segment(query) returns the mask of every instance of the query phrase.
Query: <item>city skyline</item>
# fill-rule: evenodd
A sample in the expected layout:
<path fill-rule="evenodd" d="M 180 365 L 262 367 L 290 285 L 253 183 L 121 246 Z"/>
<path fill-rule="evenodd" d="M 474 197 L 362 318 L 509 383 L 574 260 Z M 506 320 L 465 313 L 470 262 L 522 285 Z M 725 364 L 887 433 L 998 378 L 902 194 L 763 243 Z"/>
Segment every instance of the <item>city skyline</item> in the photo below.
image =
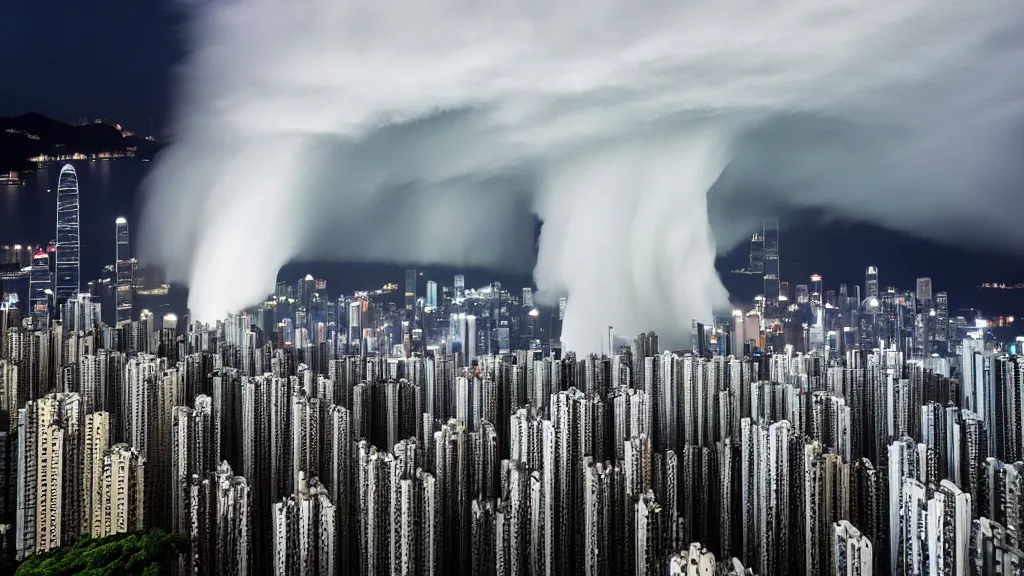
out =
<path fill-rule="evenodd" d="M 90 294 L 73 301 L 43 329 L 6 326 L 0 383 L 8 413 L 28 397 L 17 417 L 19 506 L 12 533 L 19 557 L 61 546 L 80 531 L 100 535 L 154 526 L 189 535 L 194 563 L 182 558 L 179 573 L 275 574 L 394 573 L 517 574 L 530 569 L 586 573 L 686 574 L 690 564 L 731 574 L 900 574 L 938 559 L 938 575 L 973 574 L 978 562 L 1004 562 L 1017 552 L 1002 526 L 1015 526 L 1019 515 L 979 480 L 997 473 L 1007 491 L 1015 490 L 1021 467 L 1024 443 L 1019 414 L 1024 363 L 996 338 L 1000 328 L 951 318 L 948 326 L 928 323 L 931 302 L 943 306 L 941 291 L 927 296 L 927 277 L 906 291 L 879 291 L 877 306 L 859 300 L 878 282 L 879 270 L 869 266 L 856 287 L 795 285 L 793 304 L 773 311 L 757 306 L 707 327 L 695 322 L 692 351 L 664 352 L 657 334 L 615 338 L 615 355 L 577 357 L 558 343 L 559 316 L 535 324 L 532 290 L 468 289 L 461 274 L 442 284 L 407 269 L 406 284 L 332 300 L 325 281 L 311 275 L 279 284 L 266 304 L 209 328 L 141 310 L 115 328 L 102 325 L 99 302 L 84 322 L 78 308 L 88 305 Z M 47 347 L 65 336 L 107 341 L 69 363 Z M 47 496 L 53 484 L 84 487 L 74 496 Z M 900 509 L 928 527 L 923 537 L 908 529 Z M 58 460 L 30 457 L 48 445 Z M 579 531 L 546 532 L 567 523 Z"/>
<path fill-rule="evenodd" d="M 579 9 L 537 2 L 388 4 L 339 1 L 161 0 L 121 5 L 34 1 L 12 3 L 0 18 L 0 52 L 17 55 L 3 73 L 13 89 L 0 91 L 0 575 L 90 571 L 201 576 L 1024 576 L 1024 227 L 1016 210 L 1024 196 L 1019 127 L 1024 119 L 1024 11 L 1006 3 L 739 1 L 731 5 L 601 0 Z"/>
<path fill-rule="evenodd" d="M 693 352 L 667 352 L 653 332 L 629 344 L 609 326 L 607 355 L 576 358 L 559 341 L 564 304 L 541 314 L 530 287 L 506 289 L 496 283 L 475 289 L 461 273 L 439 282 L 410 267 L 400 284 L 331 299 L 324 279 L 305 273 L 297 283 L 279 282 L 263 306 L 229 317 L 213 329 L 138 308 L 126 218 L 115 218 L 109 280 L 55 307 L 6 308 L 0 375 L 14 460 L 18 505 L 7 530 L 16 559 L 64 545 L 80 532 L 103 535 L 154 526 L 189 535 L 193 561 L 180 560 L 179 572 L 257 574 L 269 566 L 278 575 L 358 569 L 367 573 L 429 573 L 446 567 L 479 574 L 518 573 L 530 565 L 560 573 L 616 574 L 631 565 L 644 574 L 696 565 L 742 574 L 746 565 L 761 574 L 822 573 L 825 566 L 879 575 L 937 554 L 934 541 L 951 538 L 941 574 L 962 574 L 975 561 L 964 548 L 995 544 L 979 561 L 1005 561 L 1012 511 L 983 498 L 969 463 L 985 453 L 1013 463 L 1022 455 L 1018 394 L 1006 386 L 1024 379 L 1024 363 L 986 351 L 1012 330 L 1012 318 L 956 318 L 941 285 L 919 277 L 908 290 L 894 289 L 879 266 L 865 265 L 859 284 L 837 286 L 817 273 L 805 280 L 770 275 L 764 260 L 786 253 L 753 240 L 746 259 L 765 287 L 780 290 L 774 307 L 760 300 L 710 324 L 693 322 Z M 33 256 L 28 285 L 33 295 L 49 283 L 48 254 Z M 898 511 L 911 510 L 934 531 L 921 541 L 906 529 Z M 467 465 L 460 458 L 440 464 L 449 446 L 482 461 L 468 476 L 447 476 Z M 903 378 L 886 384 L 861 367 L 899 365 Z M 977 473 L 1014 475 L 1020 466 L 985 460 Z M 582 529 L 583 540 L 546 534 L 546 527 L 568 523 Z M 800 494 L 817 494 L 830 508 L 787 503 Z M 800 468 L 786 455 L 761 459 L 781 447 L 804 456 Z M 793 534 L 773 523 L 789 514 L 803 530 Z M 864 423 L 871 406 L 884 406 L 885 422 Z M 732 470 L 758 479 L 733 489 Z M 908 471 L 884 484 L 875 469 Z M 776 492 L 804 474 L 803 488 Z M 577 483 L 588 497 L 572 505 Z M 564 451 L 583 456 L 578 470 Z M 919 418 L 907 403 L 923 402 Z M 613 552 L 594 557 L 593 545 Z M 755 509 L 751 520 L 734 512 Z"/>
<path fill-rule="evenodd" d="M 944 245 L 922 239 L 908 237 L 875 227 L 841 222 L 823 228 L 816 215 L 810 214 L 792 221 L 780 219 L 781 269 L 786 277 L 798 279 L 818 272 L 831 282 L 857 283 L 863 272 L 852 262 L 878 263 L 887 284 L 912 285 L 917 277 L 928 275 L 947 288 L 957 309 L 980 309 L 988 315 L 1024 315 L 1014 290 L 977 289 L 981 284 L 1019 284 L 1021 259 L 1011 253 L 979 252 L 968 245 Z M 137 216 L 139 199 L 135 192 L 148 164 L 127 160 L 100 162 L 74 162 L 80 185 L 90 192 L 81 207 L 82 229 L 81 275 L 83 284 L 104 274 L 103 267 L 110 266 L 107 242 L 114 242 L 108 222 L 127 215 L 129 220 Z M 13 210 L 0 212 L 0 242 L 8 246 L 46 244 L 54 239 L 53 192 L 62 164 L 47 164 L 39 174 L 26 174 L 26 186 L 8 189 L 7 196 Z M 351 263 L 308 262 L 286 265 L 279 274 L 280 279 L 304 272 L 304 266 L 350 291 L 362 286 L 401 281 L 401 266 Z M 749 265 L 749 242 L 718 258 L 718 268 L 732 297 L 743 302 L 764 291 L 761 284 L 729 271 Z M 483 283 L 495 273 L 508 285 L 536 285 L 532 276 L 473 268 L 467 276 L 474 283 Z M 419 266 L 433 277 L 457 271 L 450 266 Z M 19 258 L 22 267 L 29 266 L 32 254 Z"/>

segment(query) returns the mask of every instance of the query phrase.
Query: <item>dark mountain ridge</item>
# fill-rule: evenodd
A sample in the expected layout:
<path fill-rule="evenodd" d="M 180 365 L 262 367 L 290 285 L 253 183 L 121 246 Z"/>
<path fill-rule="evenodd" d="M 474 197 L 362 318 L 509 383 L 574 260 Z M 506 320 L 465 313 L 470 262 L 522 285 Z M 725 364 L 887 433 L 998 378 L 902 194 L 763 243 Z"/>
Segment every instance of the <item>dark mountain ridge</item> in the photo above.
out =
<path fill-rule="evenodd" d="M 12 170 L 18 171 L 31 170 L 36 166 L 29 160 L 39 156 L 66 157 L 78 154 L 90 157 L 99 155 L 120 156 L 132 155 L 144 158 L 151 158 L 159 146 L 156 142 L 137 135 L 125 136 L 116 127 L 102 123 L 78 125 L 67 124 L 36 113 L 28 113 L 17 116 L 0 118 L 0 175 Z"/>

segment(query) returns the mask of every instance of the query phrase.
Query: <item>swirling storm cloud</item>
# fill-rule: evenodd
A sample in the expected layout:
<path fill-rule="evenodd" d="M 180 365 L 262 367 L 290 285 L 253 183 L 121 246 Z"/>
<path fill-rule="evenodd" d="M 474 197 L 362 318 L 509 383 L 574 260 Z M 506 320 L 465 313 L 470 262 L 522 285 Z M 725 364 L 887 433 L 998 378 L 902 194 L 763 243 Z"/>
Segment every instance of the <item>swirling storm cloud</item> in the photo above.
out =
<path fill-rule="evenodd" d="M 599 0 L 588 2 L 414 0 L 406 2 L 210 0 L 187 3 L 190 50 L 179 71 L 171 146 L 159 156 L 145 186 L 142 255 L 188 287 L 192 318 L 208 322 L 257 303 L 271 292 L 280 266 L 295 260 L 371 261 L 532 270 L 540 298 L 569 297 L 562 339 L 575 350 L 595 349 L 608 324 L 624 335 L 654 328 L 669 341 L 687 335 L 691 318 L 707 320 L 730 302 L 714 267 L 716 253 L 744 239 L 765 215 L 808 206 L 832 217 L 869 222 L 937 240 L 1019 246 L 1024 234 L 1014 209 L 1023 194 L 1024 10 L 1010 0 L 953 1 L 720 2 Z M 543 221 L 539 242 L 535 236 L 535 218 Z"/>

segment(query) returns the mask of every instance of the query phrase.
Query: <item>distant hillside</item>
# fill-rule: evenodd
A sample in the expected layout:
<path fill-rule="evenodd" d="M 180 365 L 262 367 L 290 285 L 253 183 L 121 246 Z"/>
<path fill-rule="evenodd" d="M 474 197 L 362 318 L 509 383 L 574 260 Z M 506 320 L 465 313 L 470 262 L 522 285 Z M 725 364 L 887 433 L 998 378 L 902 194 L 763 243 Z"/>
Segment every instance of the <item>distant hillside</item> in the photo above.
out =
<path fill-rule="evenodd" d="M 110 154 L 116 156 L 133 154 L 138 157 L 151 158 L 158 147 L 157 143 L 139 136 L 124 137 L 116 127 L 104 124 L 70 125 L 35 113 L 30 113 L 12 117 L 0 117 L 0 174 L 13 170 L 31 169 L 35 166 L 29 159 L 40 155 L 57 156 Z"/>

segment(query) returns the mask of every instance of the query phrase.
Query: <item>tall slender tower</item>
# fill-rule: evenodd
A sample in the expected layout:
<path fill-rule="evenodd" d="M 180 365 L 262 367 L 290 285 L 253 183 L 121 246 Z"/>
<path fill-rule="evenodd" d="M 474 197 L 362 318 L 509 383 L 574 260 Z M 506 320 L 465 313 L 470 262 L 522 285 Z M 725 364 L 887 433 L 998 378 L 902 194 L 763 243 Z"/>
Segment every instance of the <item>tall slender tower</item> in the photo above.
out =
<path fill-rule="evenodd" d="M 134 263 L 130 255 L 128 220 L 120 216 L 115 222 L 116 236 L 116 261 L 115 265 L 116 275 L 116 322 L 118 323 L 131 320 L 133 297 L 132 293 L 134 281 L 133 275 L 134 269 Z"/>
<path fill-rule="evenodd" d="M 49 263 L 49 255 L 41 249 L 33 256 L 30 280 L 30 292 L 31 314 L 38 322 L 40 327 L 46 326 L 50 312 L 50 295 L 47 291 L 52 289 L 53 285 Z"/>
<path fill-rule="evenodd" d="M 868 266 L 865 275 L 865 293 L 867 298 L 878 298 L 879 294 L 878 283 L 878 269 L 874 266 Z"/>
<path fill-rule="evenodd" d="M 438 300 L 437 296 L 438 290 L 438 286 L 436 281 L 428 281 L 426 285 L 426 299 L 425 306 L 426 308 L 435 309 L 438 307 Z"/>
<path fill-rule="evenodd" d="M 460 301 L 465 298 L 465 279 L 464 275 L 459 274 L 454 276 L 454 298 Z"/>
<path fill-rule="evenodd" d="M 417 280 L 417 271 L 414 269 L 408 269 L 405 273 L 405 308 L 407 311 L 411 311 L 415 308 Z"/>
<path fill-rule="evenodd" d="M 59 177 L 57 191 L 56 261 L 55 288 L 54 292 L 57 301 L 64 301 L 75 296 L 80 290 L 80 249 L 79 226 L 79 192 L 77 174 L 72 164 L 65 164 L 61 170 Z"/>
<path fill-rule="evenodd" d="M 764 294 L 773 310 L 777 309 L 780 292 L 779 239 L 778 220 L 764 220 L 762 237 L 764 261 L 763 267 L 764 289 Z"/>
<path fill-rule="evenodd" d="M 751 274 L 763 274 L 765 263 L 765 240 L 762 229 L 762 234 L 754 233 L 751 238 L 749 260 L 748 269 Z"/>

